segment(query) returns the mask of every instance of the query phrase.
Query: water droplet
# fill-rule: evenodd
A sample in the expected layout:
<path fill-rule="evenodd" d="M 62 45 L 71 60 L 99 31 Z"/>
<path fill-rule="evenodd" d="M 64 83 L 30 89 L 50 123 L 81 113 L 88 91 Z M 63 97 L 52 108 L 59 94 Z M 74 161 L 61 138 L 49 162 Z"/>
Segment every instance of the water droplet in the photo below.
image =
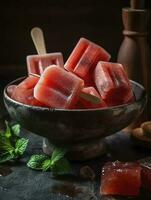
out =
<path fill-rule="evenodd" d="M 95 174 L 93 169 L 87 165 L 85 166 L 84 166 L 80 169 L 80 173 L 81 177 L 85 178 L 86 179 L 94 180 L 95 178 Z"/>

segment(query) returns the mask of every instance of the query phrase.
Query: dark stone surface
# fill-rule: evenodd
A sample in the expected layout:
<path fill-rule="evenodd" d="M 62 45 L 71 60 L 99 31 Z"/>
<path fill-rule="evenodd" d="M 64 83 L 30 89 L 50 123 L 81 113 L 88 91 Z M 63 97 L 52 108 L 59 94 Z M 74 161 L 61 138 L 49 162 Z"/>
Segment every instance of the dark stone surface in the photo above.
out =
<path fill-rule="evenodd" d="M 100 197 L 99 192 L 101 167 L 106 161 L 111 160 L 121 160 L 126 161 L 140 159 L 150 156 L 150 152 L 151 151 L 134 147 L 130 139 L 128 134 L 121 132 L 107 138 L 106 143 L 108 151 L 108 154 L 102 157 L 89 161 L 80 163 L 76 162 L 72 163 L 73 170 L 73 174 L 67 176 L 53 177 L 51 172 L 42 172 L 31 170 L 26 167 L 26 162 L 31 154 L 33 154 L 41 152 L 42 137 L 37 136 L 26 131 L 22 131 L 24 136 L 29 138 L 30 142 L 28 148 L 25 158 L 20 162 L 11 167 L 12 171 L 13 172 L 6 176 L 0 176 L 0 200 L 38 200 L 36 199 L 44 200 L 48 199 L 61 200 L 68 200 L 72 199 L 83 200 L 116 199 L 122 199 L 124 198 Z M 80 178 L 79 173 L 80 168 L 85 165 L 89 165 L 95 172 L 97 178 L 93 181 L 87 180 Z M 151 195 L 147 197 L 145 193 L 145 196 L 140 198 L 143 200 L 151 199 Z"/>

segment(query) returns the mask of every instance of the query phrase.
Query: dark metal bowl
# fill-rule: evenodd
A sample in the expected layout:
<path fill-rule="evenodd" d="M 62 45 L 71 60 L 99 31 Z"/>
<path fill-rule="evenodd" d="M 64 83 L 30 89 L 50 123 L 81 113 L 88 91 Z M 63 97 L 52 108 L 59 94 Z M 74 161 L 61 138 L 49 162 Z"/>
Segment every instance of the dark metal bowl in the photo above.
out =
<path fill-rule="evenodd" d="M 139 84 L 131 80 L 131 82 L 136 99 L 135 103 L 126 104 L 118 106 L 106 108 L 94 109 L 78 109 L 74 110 L 56 109 L 52 109 L 40 107 L 31 106 L 20 103 L 10 98 L 7 94 L 6 90 L 8 86 L 13 84 L 17 84 L 26 77 L 22 77 L 10 83 L 5 87 L 4 92 L 4 99 L 5 105 L 12 119 L 18 122 L 26 129 L 37 134 L 47 138 L 52 144 L 59 145 L 69 145 L 73 146 L 77 144 L 90 144 L 94 141 L 98 141 L 102 138 L 115 133 L 120 130 L 124 128 L 134 121 L 140 114 L 143 110 L 146 103 L 147 99 L 146 93 L 143 87 Z"/>

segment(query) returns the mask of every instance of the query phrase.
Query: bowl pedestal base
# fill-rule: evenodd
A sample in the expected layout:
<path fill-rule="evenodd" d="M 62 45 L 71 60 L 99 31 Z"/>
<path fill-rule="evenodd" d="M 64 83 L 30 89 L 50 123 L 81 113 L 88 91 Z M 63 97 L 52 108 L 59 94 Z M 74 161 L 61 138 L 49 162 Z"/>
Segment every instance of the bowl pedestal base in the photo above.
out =
<path fill-rule="evenodd" d="M 84 143 L 78 143 L 71 145 L 73 146 L 68 147 L 68 151 L 67 156 L 69 160 L 79 161 L 83 161 L 95 158 L 96 157 L 103 155 L 106 153 L 106 146 L 104 140 L 105 139 L 94 139 L 96 140 L 91 140 Z M 46 138 L 43 139 L 43 144 L 42 148 L 44 153 L 47 155 L 51 155 L 53 150 L 53 145 L 48 142 L 50 141 Z"/>

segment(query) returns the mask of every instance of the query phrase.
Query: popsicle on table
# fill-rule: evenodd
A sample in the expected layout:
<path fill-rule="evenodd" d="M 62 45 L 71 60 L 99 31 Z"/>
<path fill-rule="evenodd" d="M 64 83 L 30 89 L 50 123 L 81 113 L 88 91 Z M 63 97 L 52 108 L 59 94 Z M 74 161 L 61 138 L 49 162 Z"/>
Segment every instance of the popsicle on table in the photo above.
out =
<path fill-rule="evenodd" d="M 110 162 L 106 163 L 102 170 L 101 182 L 101 186 L 100 191 L 101 195 L 114 195 L 131 196 L 135 196 L 139 195 L 139 191 L 141 186 L 141 168 L 139 164 L 140 163 L 121 162 L 118 161 L 114 162 Z"/>
<path fill-rule="evenodd" d="M 7 91 L 11 98 L 17 101 L 28 105 L 39 106 L 45 106 L 45 105 L 34 98 L 33 94 L 33 90 L 39 79 L 38 77 L 29 76 L 18 85 L 17 86 L 13 86 L 11 87 L 10 85 L 7 89 Z"/>
<path fill-rule="evenodd" d="M 97 65 L 94 71 L 94 81 L 99 92 L 102 98 L 107 104 L 109 106 L 113 106 L 131 102 L 135 101 L 134 100 L 134 95 L 131 86 L 130 82 L 126 73 L 123 66 L 122 65 L 118 63 L 104 62 L 100 61 Z"/>
<path fill-rule="evenodd" d="M 64 66 L 64 63 L 62 53 L 58 52 L 56 53 L 52 53 L 37 55 L 33 55 L 27 56 L 27 64 L 28 74 L 32 73 L 35 74 L 41 75 L 45 69 L 46 68 L 49 66 L 54 64 L 55 65 L 62 67 Z"/>
<path fill-rule="evenodd" d="M 97 65 L 98 61 L 102 60 L 103 61 L 109 61 L 110 57 L 110 55 L 106 50 L 94 43 L 84 38 L 81 38 L 79 41 L 71 54 L 65 64 L 65 69 L 74 73 L 83 79 L 87 82 L 90 78 L 89 79 L 91 73 L 96 65 Z"/>

